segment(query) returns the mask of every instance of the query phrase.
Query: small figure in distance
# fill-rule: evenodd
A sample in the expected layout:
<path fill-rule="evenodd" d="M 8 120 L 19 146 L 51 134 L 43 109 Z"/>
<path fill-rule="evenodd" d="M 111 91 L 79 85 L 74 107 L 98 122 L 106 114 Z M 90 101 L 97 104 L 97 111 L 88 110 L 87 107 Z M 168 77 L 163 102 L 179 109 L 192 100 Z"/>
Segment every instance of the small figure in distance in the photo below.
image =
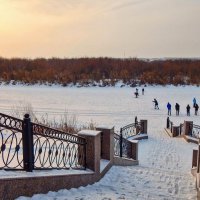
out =
<path fill-rule="evenodd" d="M 136 98 L 139 96 L 138 89 L 139 88 L 136 88 L 136 92 L 134 93 Z"/>
<path fill-rule="evenodd" d="M 176 114 L 178 117 L 180 109 L 180 106 L 177 102 L 175 105 Z"/>
<path fill-rule="evenodd" d="M 154 101 L 154 109 L 159 109 L 158 105 L 158 101 L 154 98 L 153 103 Z"/>
<path fill-rule="evenodd" d="M 144 88 L 142 88 L 142 95 L 144 95 Z"/>
<path fill-rule="evenodd" d="M 167 107 L 168 111 L 168 115 L 172 116 L 171 115 L 171 105 L 168 101 Z"/>
<path fill-rule="evenodd" d="M 187 114 L 187 116 L 190 116 L 190 105 L 188 104 L 186 108 Z"/>
<path fill-rule="evenodd" d="M 196 98 L 194 96 L 193 101 L 193 108 L 195 108 L 195 106 L 197 102 L 196 103 Z"/>
<path fill-rule="evenodd" d="M 140 93 L 136 92 L 134 93 L 136 98 L 140 95 L 138 94 Z"/>
<path fill-rule="evenodd" d="M 195 115 L 199 114 L 198 113 L 198 111 L 199 107 L 197 103 L 195 105 Z"/>

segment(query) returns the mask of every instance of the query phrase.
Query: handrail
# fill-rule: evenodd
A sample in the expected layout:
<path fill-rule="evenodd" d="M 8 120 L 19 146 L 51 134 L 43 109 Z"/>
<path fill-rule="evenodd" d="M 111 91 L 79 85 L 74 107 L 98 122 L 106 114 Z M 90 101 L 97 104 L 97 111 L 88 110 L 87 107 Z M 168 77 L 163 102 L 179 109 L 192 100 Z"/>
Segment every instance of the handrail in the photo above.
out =
<path fill-rule="evenodd" d="M 140 129 L 141 125 L 142 124 L 138 122 L 136 123 L 132 123 L 125 126 L 120 129 L 120 133 L 122 133 L 124 139 L 125 138 L 127 139 L 140 133 L 141 132 L 137 132 L 136 128 L 138 127 L 138 131 Z"/>
<path fill-rule="evenodd" d="M 48 127 L 47 126 L 35 123 L 32 123 L 33 133 L 35 135 L 40 135 L 45 137 L 46 136 L 54 138 L 61 139 L 65 141 L 79 144 L 85 144 L 86 142 L 85 138 L 82 137 L 77 135 L 68 133 L 60 130 Z"/>
<path fill-rule="evenodd" d="M 20 131 L 22 130 L 23 126 L 23 120 L 17 118 L 1 113 L 0 114 L 0 121 L 1 127 L 2 127 L 10 129 L 17 131 L 21 132 Z"/>

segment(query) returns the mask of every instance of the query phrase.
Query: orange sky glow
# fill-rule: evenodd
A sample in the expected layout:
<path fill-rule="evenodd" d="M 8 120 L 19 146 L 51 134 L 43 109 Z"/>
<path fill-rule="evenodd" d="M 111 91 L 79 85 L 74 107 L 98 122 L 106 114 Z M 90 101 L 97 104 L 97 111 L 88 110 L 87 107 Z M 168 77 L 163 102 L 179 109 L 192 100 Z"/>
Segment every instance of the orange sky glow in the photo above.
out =
<path fill-rule="evenodd" d="M 93 0 L 13 0 L 0 0 L 0 57 L 24 57 L 28 58 L 43 57 L 98 57 L 102 56 L 115 57 L 138 57 L 147 58 L 170 57 L 200 57 L 200 0 L 103 0 L 101 1 Z"/>

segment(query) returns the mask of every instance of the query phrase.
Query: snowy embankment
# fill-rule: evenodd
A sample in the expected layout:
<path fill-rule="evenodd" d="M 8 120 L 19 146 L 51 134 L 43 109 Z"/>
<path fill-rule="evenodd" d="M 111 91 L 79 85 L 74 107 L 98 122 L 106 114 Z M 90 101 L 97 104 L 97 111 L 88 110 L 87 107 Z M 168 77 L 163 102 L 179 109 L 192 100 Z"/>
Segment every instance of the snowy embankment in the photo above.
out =
<path fill-rule="evenodd" d="M 174 87 L 170 86 L 166 87 L 149 87 L 145 88 L 145 95 L 140 95 L 138 99 L 134 98 L 134 89 L 128 88 L 59 88 L 56 89 L 34 88 L 25 89 L 21 87 L 17 89 L 2 87 L 1 105 L 4 109 L 13 102 L 15 96 L 15 101 L 25 99 L 31 103 L 38 113 L 46 110 L 51 115 L 55 115 L 56 111 L 62 113 L 66 106 L 69 113 L 76 114 L 81 122 L 86 123 L 92 119 L 99 125 L 115 125 L 116 129 L 124 125 L 134 122 L 134 118 L 137 114 L 138 119 L 148 119 L 148 130 L 149 140 L 144 140 L 139 142 L 139 166 L 127 167 L 113 167 L 105 176 L 102 180 L 93 185 L 76 189 L 66 190 L 61 190 L 58 192 L 50 192 L 47 194 L 40 194 L 34 195 L 31 199 L 37 200 L 42 199 L 50 199 L 69 200 L 80 199 L 84 200 L 91 199 L 99 200 L 114 199 L 183 199 L 196 199 L 195 181 L 190 172 L 192 160 L 192 148 L 196 146 L 195 144 L 186 143 L 183 139 L 177 138 L 170 138 L 165 134 L 164 129 L 166 125 L 167 112 L 166 107 L 167 101 L 171 102 L 172 106 L 177 102 L 181 105 L 180 116 L 174 116 L 174 109 L 170 118 L 177 125 L 186 120 L 194 121 L 195 124 L 200 124 L 199 120 L 199 116 L 194 116 L 192 109 L 191 116 L 187 117 L 185 108 L 187 104 L 192 104 L 192 98 L 196 97 L 198 104 L 200 99 L 200 90 L 196 87 Z M 157 98 L 160 109 L 154 111 L 152 102 L 153 98 Z M 17 199 L 30 199 L 27 197 L 21 197 Z M 37 97 L 40 93 L 40 98 Z"/>
<path fill-rule="evenodd" d="M 149 199 L 196 199 L 196 194 L 194 178 L 192 176 L 190 172 L 191 164 L 191 158 L 192 148 L 196 145 L 187 143 L 182 139 L 174 138 L 170 138 L 164 133 L 162 128 L 150 128 L 148 141 L 146 140 L 140 141 L 139 154 L 140 166 L 122 167 L 118 167 L 114 166 L 105 176 L 104 178 L 97 183 L 85 187 L 81 187 L 77 189 L 65 190 L 61 190 L 57 192 L 50 192 L 47 194 L 39 194 L 35 195 L 30 199 L 35 200 L 43 199 L 54 200 L 56 199 L 61 200 L 72 200 L 76 199 L 87 200 L 92 200 L 94 199 L 99 200 L 130 199 L 128 200 L 137 199 L 142 199 L 140 200 Z M 20 197 L 19 200 L 29 199 L 28 197 Z M 154 122 L 152 119 L 150 122 Z"/>

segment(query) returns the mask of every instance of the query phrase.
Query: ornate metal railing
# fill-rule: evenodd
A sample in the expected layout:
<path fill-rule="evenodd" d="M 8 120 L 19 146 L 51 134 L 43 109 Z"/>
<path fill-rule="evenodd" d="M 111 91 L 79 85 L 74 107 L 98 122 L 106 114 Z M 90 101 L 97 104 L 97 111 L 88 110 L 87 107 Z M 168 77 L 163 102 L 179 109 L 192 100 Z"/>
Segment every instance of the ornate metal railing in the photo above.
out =
<path fill-rule="evenodd" d="M 171 122 L 168 116 L 167 121 L 167 126 L 166 127 L 168 130 L 169 128 L 172 133 L 173 124 L 172 120 Z"/>
<path fill-rule="evenodd" d="M 119 135 L 116 133 L 114 133 L 114 155 L 116 156 L 120 156 L 120 152 L 121 150 L 120 146 L 121 144 L 120 139 L 120 135 Z"/>
<path fill-rule="evenodd" d="M 127 125 L 123 127 L 120 129 L 120 133 L 122 133 L 123 137 L 127 139 L 131 137 L 140 133 L 139 131 L 141 130 L 141 124 L 139 123 L 134 123 Z M 138 128 L 138 133 L 137 131 Z"/>
<path fill-rule="evenodd" d="M 34 149 L 34 161 L 35 169 L 46 168 L 65 168 L 63 169 L 72 168 L 78 169 L 85 168 L 85 162 L 86 156 L 85 158 L 86 144 L 85 139 L 74 135 L 68 134 L 64 132 L 60 131 L 41 125 L 33 123 L 32 124 L 33 133 Z"/>
<path fill-rule="evenodd" d="M 84 138 L 64 132 L 31 122 L 28 114 L 26 114 L 24 120 L 22 120 L 0 113 L 0 169 L 18 169 L 22 170 L 31 171 L 34 169 L 67 169 L 71 168 L 78 169 L 85 169 L 86 165 L 86 142 Z"/>
<path fill-rule="evenodd" d="M 130 124 L 125 126 L 120 129 L 120 134 L 115 133 L 114 136 L 114 155 L 117 156 L 129 158 L 131 158 L 132 154 L 131 150 L 132 146 L 131 148 L 132 143 L 128 140 L 133 136 L 137 135 L 143 132 L 144 128 L 144 122 L 139 122 L 137 121 L 137 117 L 135 117 L 135 123 Z"/>
<path fill-rule="evenodd" d="M 128 140 L 124 138 L 123 138 L 122 134 L 119 135 L 115 133 L 114 136 L 114 155 L 117 156 L 121 157 L 130 158 L 132 157 L 132 155 L 131 148 L 132 150 L 131 142 Z"/>
<path fill-rule="evenodd" d="M 191 136 L 195 138 L 200 139 L 200 126 L 198 125 L 192 124 L 191 122 L 190 129 Z"/>
<path fill-rule="evenodd" d="M 132 156 L 132 151 L 131 153 L 132 147 L 131 142 L 128 140 L 124 138 L 122 138 L 122 156 L 121 157 L 131 158 Z"/>
<path fill-rule="evenodd" d="M 184 132 L 183 127 L 184 127 L 182 123 L 180 123 L 179 129 L 179 133 L 180 135 L 183 134 L 183 130 Z"/>
<path fill-rule="evenodd" d="M 23 167 L 23 153 L 22 155 L 23 147 L 22 134 L 23 124 L 23 120 L 22 120 L 3 114 L 0 113 L 0 169 L 5 169 L 3 168 L 10 169 L 22 169 Z"/>

